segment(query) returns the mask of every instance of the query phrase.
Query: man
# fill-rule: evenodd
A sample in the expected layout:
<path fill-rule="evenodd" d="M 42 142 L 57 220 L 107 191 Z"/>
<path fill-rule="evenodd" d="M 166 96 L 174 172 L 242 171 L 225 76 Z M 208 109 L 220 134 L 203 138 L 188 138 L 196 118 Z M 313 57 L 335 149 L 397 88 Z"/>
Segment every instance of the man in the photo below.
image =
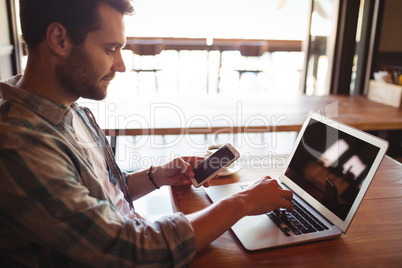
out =
<path fill-rule="evenodd" d="M 89 110 L 76 106 L 75 101 L 81 97 L 100 100 L 106 97 L 108 86 L 116 72 L 124 72 L 125 68 L 121 55 L 125 42 L 123 16 L 133 12 L 130 0 L 20 0 L 22 30 L 29 52 L 26 70 L 23 76 L 16 76 L 1 84 L 0 125 L 0 223 L 0 264 L 7 266 L 47 267 L 74 266 L 114 267 L 125 266 L 183 266 L 189 263 L 197 251 L 201 250 L 244 216 L 262 214 L 281 207 L 291 210 L 292 192 L 280 188 L 277 182 L 266 177 L 261 179 L 245 190 L 192 215 L 175 214 L 150 223 L 135 213 L 132 201 L 164 185 L 190 185 L 189 177 L 194 176 L 192 169 L 201 159 L 195 157 L 177 158 L 164 165 L 152 167 L 130 174 L 122 173 L 115 163 L 111 149 Z"/>

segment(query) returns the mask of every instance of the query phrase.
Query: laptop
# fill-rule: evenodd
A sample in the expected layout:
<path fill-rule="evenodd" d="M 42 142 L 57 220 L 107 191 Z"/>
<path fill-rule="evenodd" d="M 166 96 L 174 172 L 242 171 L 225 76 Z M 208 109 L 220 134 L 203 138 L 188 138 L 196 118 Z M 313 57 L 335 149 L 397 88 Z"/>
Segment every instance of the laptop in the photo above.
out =
<path fill-rule="evenodd" d="M 295 145 L 288 160 L 285 172 L 277 179 L 283 188 L 292 190 L 294 194 L 294 210 L 290 212 L 279 209 L 264 215 L 252 216 L 247 216 L 238 221 L 231 229 L 244 247 L 248 250 L 257 250 L 339 237 L 346 232 L 388 148 L 388 142 L 364 132 L 343 124 L 317 113 L 313 113 L 306 119 L 296 140 Z M 245 183 L 237 183 L 210 187 L 205 189 L 210 199 L 215 202 L 246 187 Z"/>

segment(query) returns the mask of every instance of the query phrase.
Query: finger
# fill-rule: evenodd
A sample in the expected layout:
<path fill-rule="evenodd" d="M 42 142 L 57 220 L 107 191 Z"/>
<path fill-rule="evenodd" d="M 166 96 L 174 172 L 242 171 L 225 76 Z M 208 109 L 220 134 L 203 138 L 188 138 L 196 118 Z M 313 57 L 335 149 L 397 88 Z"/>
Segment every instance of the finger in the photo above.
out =
<path fill-rule="evenodd" d="M 194 173 L 191 164 L 186 161 L 186 160 L 182 158 L 178 158 L 179 163 L 181 172 L 182 173 L 186 176 L 190 178 L 192 178 L 194 177 Z"/>
<path fill-rule="evenodd" d="M 193 167 L 194 167 L 203 162 L 205 158 L 204 157 L 192 156 L 184 156 L 186 157 L 181 157 L 184 161 L 188 163 Z"/>
<path fill-rule="evenodd" d="M 189 179 L 185 179 L 183 183 L 185 187 L 186 186 L 191 186 L 192 183 L 191 182 Z"/>
<path fill-rule="evenodd" d="M 266 176 L 262 178 L 261 177 L 261 181 L 263 181 L 265 183 L 273 184 L 280 188 L 282 188 L 279 185 L 278 181 L 276 179 L 272 179 L 270 176 Z"/>
<path fill-rule="evenodd" d="M 293 210 L 293 206 L 292 202 L 291 202 L 288 200 L 284 200 L 283 205 L 282 207 L 286 209 L 286 210 L 290 212 L 291 211 Z"/>
<path fill-rule="evenodd" d="M 282 197 L 287 200 L 290 201 L 293 199 L 293 192 L 289 190 L 282 190 Z"/>

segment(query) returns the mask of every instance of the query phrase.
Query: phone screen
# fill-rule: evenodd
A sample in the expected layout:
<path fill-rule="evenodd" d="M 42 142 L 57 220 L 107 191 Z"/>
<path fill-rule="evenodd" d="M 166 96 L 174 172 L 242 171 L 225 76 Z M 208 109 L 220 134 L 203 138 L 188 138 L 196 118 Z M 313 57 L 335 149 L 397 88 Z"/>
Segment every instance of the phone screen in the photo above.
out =
<path fill-rule="evenodd" d="M 196 166 L 193 170 L 195 175 L 194 177 L 197 182 L 200 183 L 210 176 L 215 172 L 224 166 L 237 156 L 225 145 L 218 150 L 203 161 L 200 165 Z"/>

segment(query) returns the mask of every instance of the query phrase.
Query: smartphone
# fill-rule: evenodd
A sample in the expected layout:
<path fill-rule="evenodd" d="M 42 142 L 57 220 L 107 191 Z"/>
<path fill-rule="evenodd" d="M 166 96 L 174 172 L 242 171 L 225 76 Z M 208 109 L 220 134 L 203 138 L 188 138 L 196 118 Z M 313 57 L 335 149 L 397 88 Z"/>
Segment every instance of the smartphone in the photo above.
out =
<path fill-rule="evenodd" d="M 209 180 L 213 178 L 223 169 L 227 167 L 240 157 L 240 155 L 236 149 L 232 145 L 228 143 L 228 144 L 222 146 L 215 152 L 209 156 L 201 163 L 195 167 L 193 169 L 195 175 L 194 178 L 190 178 L 191 182 L 195 187 L 199 187 Z"/>

